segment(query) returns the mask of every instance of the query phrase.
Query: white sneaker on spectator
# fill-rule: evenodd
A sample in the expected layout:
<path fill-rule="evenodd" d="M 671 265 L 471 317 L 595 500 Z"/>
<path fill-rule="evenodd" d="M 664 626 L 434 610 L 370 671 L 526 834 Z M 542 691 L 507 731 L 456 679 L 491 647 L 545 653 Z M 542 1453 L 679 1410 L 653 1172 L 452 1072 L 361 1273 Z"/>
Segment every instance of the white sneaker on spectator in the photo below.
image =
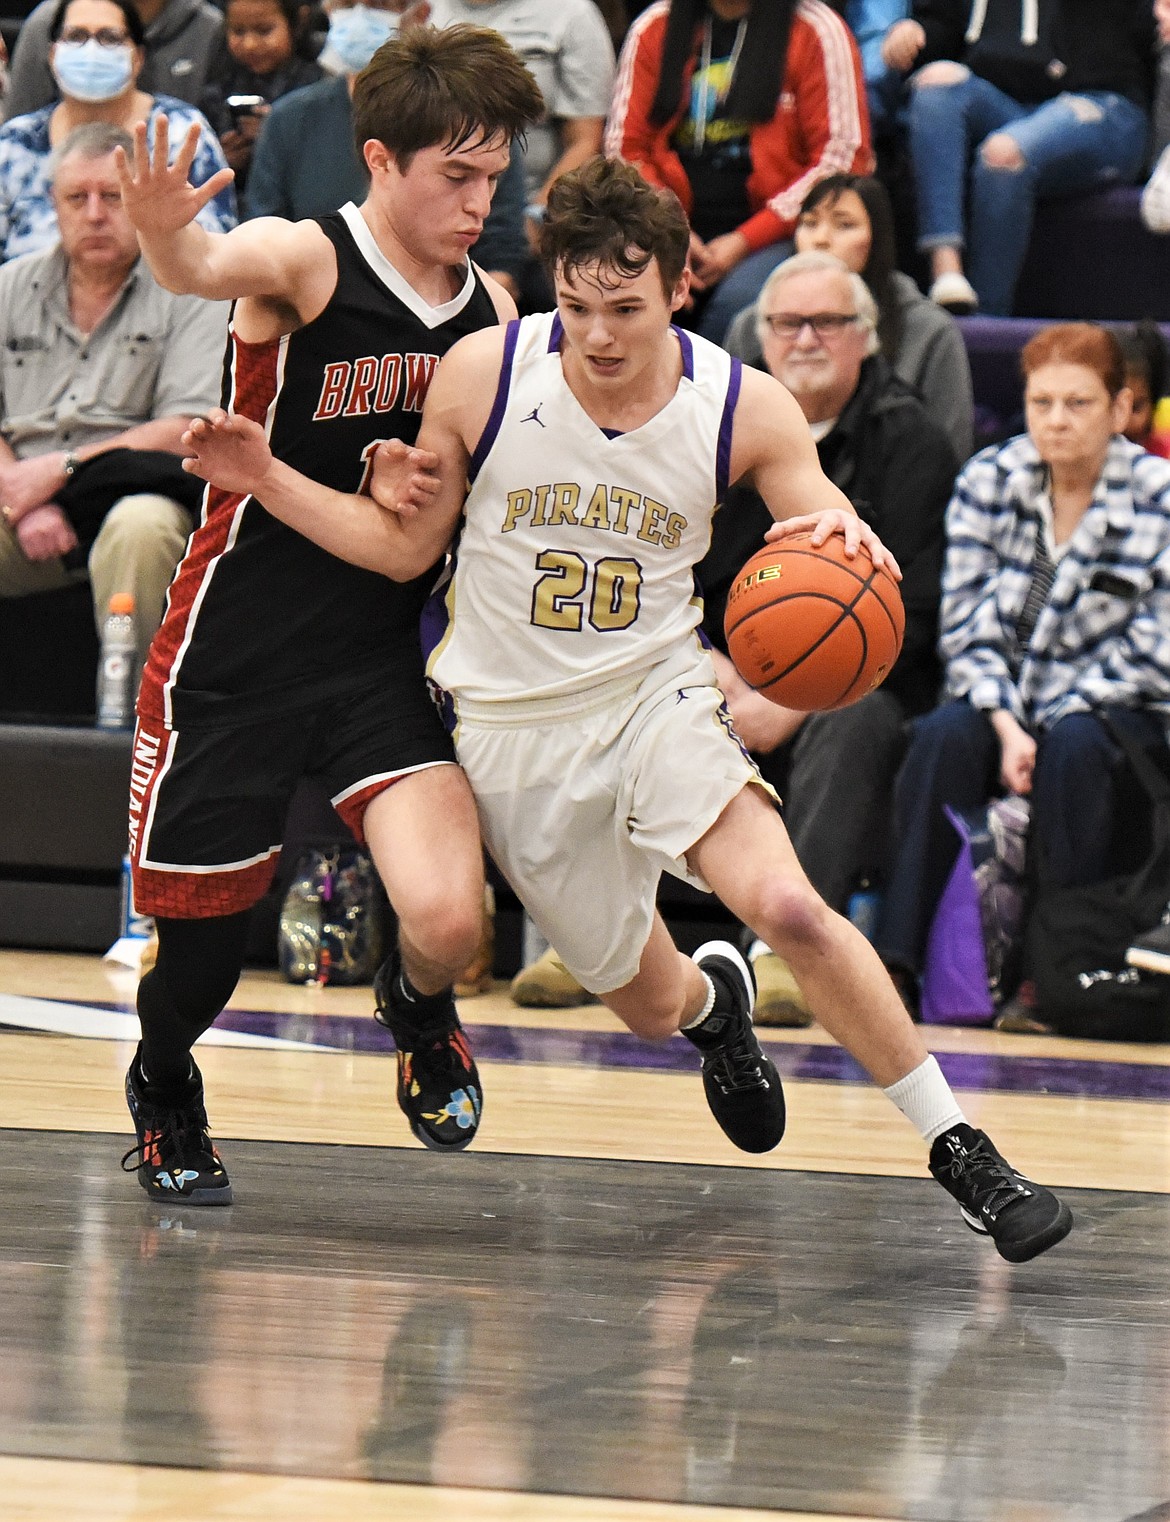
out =
<path fill-rule="evenodd" d="M 965 276 L 961 273 L 952 271 L 942 274 L 935 279 L 930 287 L 929 298 L 934 303 L 955 314 L 968 315 L 977 311 L 979 303 L 977 293 Z"/>
<path fill-rule="evenodd" d="M 1170 922 L 1164 922 L 1137 937 L 1126 953 L 1126 960 L 1129 965 L 1148 971 L 1163 974 L 1170 974 Z"/>

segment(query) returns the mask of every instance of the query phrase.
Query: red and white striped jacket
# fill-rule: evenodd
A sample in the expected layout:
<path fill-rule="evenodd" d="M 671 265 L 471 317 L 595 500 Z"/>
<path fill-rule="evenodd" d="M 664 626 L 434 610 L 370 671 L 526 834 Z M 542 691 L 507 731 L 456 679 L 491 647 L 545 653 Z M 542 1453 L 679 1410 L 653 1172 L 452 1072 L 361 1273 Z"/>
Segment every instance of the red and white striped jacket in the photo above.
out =
<path fill-rule="evenodd" d="M 800 0 L 793 18 L 780 97 L 774 118 L 751 127 L 749 145 L 752 167 L 746 186 L 753 215 L 738 228 L 753 252 L 791 234 L 803 199 L 815 182 L 837 172 L 869 173 L 874 165 L 861 60 L 855 39 L 842 19 L 821 0 Z M 651 123 L 648 116 L 657 86 L 670 0 L 657 0 L 633 22 L 621 53 L 613 105 L 603 141 L 606 154 L 633 162 L 649 182 L 673 189 L 690 215 L 694 198 L 683 166 L 670 140 L 681 119 L 698 55 L 700 32 L 685 70 L 679 111 L 660 127 Z"/>

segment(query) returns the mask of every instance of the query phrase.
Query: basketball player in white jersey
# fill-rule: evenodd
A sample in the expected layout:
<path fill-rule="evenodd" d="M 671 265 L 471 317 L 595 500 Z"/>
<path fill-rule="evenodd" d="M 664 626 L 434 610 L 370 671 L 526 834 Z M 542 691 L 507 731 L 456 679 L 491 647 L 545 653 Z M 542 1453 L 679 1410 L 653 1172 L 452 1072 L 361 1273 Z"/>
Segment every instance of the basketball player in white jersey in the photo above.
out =
<path fill-rule="evenodd" d="M 959 1202 L 967 1225 L 992 1237 L 1004 1258 L 1023 1262 L 1060 1240 L 1072 1226 L 1066 1206 L 1009 1167 L 984 1134 L 971 1128 L 870 945 L 846 920 L 830 911 L 803 876 L 770 793 L 731 731 L 709 657 L 700 644 L 692 569 L 707 547 L 714 504 L 730 480 L 750 479 L 777 518 L 893 562 L 821 469 L 797 404 L 778 383 L 670 323 L 688 293 L 686 220 L 673 198 L 646 185 L 629 165 L 596 159 L 553 187 L 542 242 L 557 288 L 557 311 L 463 338 L 437 368 L 416 449 L 384 446 L 373 476 L 374 501 L 328 495 L 272 457 L 258 429 L 221 413 L 191 426 L 192 469 L 228 488 L 261 491 L 275 513 L 338 555 L 407 578 L 461 531 L 428 671 L 453 702 L 456 748 L 475 795 L 486 843 L 527 909 L 574 975 L 639 1035 L 653 1040 L 681 1031 L 702 1051 L 706 1097 L 723 1130 L 743 1150 L 764 1151 L 779 1143 L 785 1120 L 778 1074 L 751 1030 L 752 973 L 730 943 L 711 942 L 689 959 L 676 949 L 654 905 L 662 870 L 713 890 L 741 921 L 790 962 L 819 1021 L 857 1058 L 924 1135 L 933 1174 Z"/>

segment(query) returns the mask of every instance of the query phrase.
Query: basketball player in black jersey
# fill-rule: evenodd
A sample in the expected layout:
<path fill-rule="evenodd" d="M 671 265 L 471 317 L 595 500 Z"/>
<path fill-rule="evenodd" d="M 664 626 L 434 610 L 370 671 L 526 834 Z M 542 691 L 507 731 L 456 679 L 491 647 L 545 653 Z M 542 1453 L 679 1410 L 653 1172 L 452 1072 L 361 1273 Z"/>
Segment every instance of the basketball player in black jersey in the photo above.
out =
<path fill-rule="evenodd" d="M 337 810 L 370 849 L 400 923 L 399 947 L 375 980 L 378 1013 L 398 1047 L 398 1099 L 417 1138 L 435 1149 L 459 1149 L 473 1139 L 483 1103 L 478 1074 L 457 1018 L 451 984 L 479 944 L 483 898 L 482 859 L 474 803 L 425 686 L 417 623 L 438 566 L 406 586 L 334 557 L 272 517 L 255 497 L 210 489 L 142 677 L 129 815 L 136 907 L 157 919 L 159 959 L 138 990 L 142 1040 L 125 1082 L 138 1142 L 126 1158 L 151 1196 L 197 1204 L 231 1203 L 229 1178 L 209 1138 L 202 1083 L 190 1049 L 223 1007 L 241 971 L 249 911 L 272 881 L 289 797 L 302 774 L 322 776 Z M 197 128 L 168 169 L 166 119 L 158 123 L 152 157 L 140 131 L 132 167 L 120 154 L 123 197 L 151 269 L 167 289 L 235 301 L 225 365 L 224 406 L 263 424 L 275 453 L 318 482 L 349 492 L 362 490 L 379 440 L 415 440 L 426 390 L 437 361 L 460 336 L 516 315 L 512 302 L 469 259 L 515 136 L 542 112 L 540 92 L 514 52 L 494 30 L 414 28 L 383 46 L 354 84 L 355 133 L 372 183 L 365 203 L 315 221 L 257 219 L 223 235 L 207 234 L 192 218 L 231 176 L 225 170 L 197 189 L 187 182 Z"/>

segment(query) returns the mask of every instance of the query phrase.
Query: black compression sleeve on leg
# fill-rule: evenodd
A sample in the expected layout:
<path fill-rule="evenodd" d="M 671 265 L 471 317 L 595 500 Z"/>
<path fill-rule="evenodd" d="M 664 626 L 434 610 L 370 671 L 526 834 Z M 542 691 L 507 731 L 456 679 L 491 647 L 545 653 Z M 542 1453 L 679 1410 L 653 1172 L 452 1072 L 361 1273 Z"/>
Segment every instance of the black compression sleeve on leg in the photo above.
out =
<path fill-rule="evenodd" d="M 242 968 L 251 910 L 231 915 L 198 920 L 156 919 L 159 947 L 156 965 L 139 983 L 137 1004 L 142 1030 L 142 1061 L 151 1089 L 182 1084 L 190 1073 L 189 1053 L 196 1040 L 211 1026 L 233 992 Z"/>

